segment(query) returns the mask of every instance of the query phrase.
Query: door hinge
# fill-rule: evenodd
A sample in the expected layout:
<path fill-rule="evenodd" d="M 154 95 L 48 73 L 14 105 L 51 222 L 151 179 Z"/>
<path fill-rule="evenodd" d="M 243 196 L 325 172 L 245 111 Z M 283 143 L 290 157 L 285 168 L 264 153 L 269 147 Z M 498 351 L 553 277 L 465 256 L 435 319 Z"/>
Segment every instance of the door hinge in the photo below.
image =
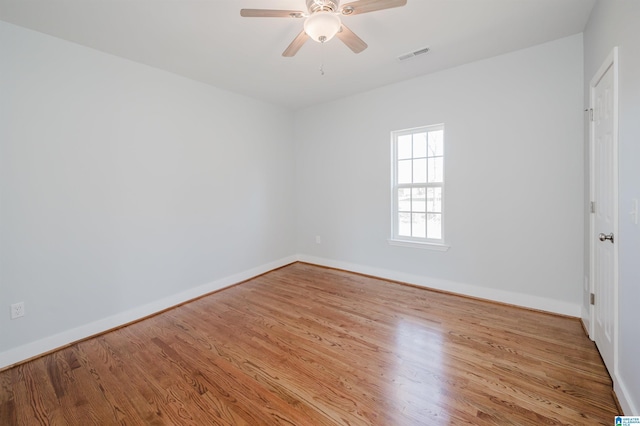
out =
<path fill-rule="evenodd" d="M 593 123 L 594 119 L 594 109 L 592 108 L 589 109 L 589 113 L 590 121 L 592 121 Z"/>
<path fill-rule="evenodd" d="M 591 201 L 590 204 L 590 211 L 591 213 L 595 213 L 596 212 L 595 205 L 595 201 Z"/>
<path fill-rule="evenodd" d="M 594 293 L 590 293 L 590 305 L 595 305 L 595 295 Z"/>

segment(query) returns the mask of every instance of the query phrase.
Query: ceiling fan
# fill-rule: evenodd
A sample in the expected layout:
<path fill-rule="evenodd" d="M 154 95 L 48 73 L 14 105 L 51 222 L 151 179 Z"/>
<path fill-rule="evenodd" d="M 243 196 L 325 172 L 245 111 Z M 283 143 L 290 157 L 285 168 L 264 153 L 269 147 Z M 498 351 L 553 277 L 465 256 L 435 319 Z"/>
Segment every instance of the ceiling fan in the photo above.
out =
<path fill-rule="evenodd" d="M 345 16 L 354 15 L 403 6 L 407 4 L 407 0 L 359 0 L 350 2 L 340 6 L 340 0 L 306 0 L 307 12 L 294 10 L 248 9 L 241 9 L 240 13 L 242 17 L 279 17 L 300 19 L 305 18 L 303 30 L 284 51 L 282 55 L 286 57 L 291 57 L 295 55 L 306 41 L 310 38 L 320 43 L 324 43 L 336 36 L 355 53 L 360 53 L 368 47 L 366 43 L 341 22 L 340 15 Z"/>

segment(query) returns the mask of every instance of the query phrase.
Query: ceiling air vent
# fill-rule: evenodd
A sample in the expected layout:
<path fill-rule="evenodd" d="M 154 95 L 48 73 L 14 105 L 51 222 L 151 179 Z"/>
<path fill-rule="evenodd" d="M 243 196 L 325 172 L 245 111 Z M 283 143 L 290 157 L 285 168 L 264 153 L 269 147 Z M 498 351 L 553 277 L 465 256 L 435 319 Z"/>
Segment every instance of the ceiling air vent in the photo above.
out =
<path fill-rule="evenodd" d="M 430 48 L 426 47 L 409 53 L 404 54 L 398 57 L 399 62 L 400 61 L 404 61 L 426 53 L 429 52 Z"/>

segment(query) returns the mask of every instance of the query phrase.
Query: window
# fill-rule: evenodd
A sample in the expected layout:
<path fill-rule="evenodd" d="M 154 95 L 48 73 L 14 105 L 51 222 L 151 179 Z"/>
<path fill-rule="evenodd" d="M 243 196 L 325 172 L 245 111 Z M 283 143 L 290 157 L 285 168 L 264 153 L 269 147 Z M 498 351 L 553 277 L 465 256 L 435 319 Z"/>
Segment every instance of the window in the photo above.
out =
<path fill-rule="evenodd" d="M 392 216 L 393 229 L 390 243 L 429 245 L 444 247 L 443 206 L 444 184 L 444 124 L 392 132 Z"/>

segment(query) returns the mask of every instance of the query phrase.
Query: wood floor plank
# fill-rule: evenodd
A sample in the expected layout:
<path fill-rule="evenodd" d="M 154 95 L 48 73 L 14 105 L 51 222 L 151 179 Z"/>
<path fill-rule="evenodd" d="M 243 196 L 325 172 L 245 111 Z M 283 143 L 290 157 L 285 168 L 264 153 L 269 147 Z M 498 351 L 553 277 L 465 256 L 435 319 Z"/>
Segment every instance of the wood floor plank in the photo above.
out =
<path fill-rule="evenodd" d="M 140 424 L 153 425 L 164 424 L 157 419 L 159 415 L 157 408 L 143 396 L 144 387 L 131 387 L 124 385 L 137 376 L 138 370 L 135 369 L 135 364 L 126 362 L 106 344 L 105 339 L 108 335 L 84 341 L 74 347 L 74 351 L 77 355 L 78 363 L 82 366 L 82 370 L 91 374 L 93 382 L 104 392 L 105 398 L 111 407 L 116 421 L 121 424 Z"/>
<path fill-rule="evenodd" d="M 14 397 L 19 395 L 20 399 L 16 399 L 17 419 L 17 424 L 22 424 L 27 425 L 37 423 L 43 425 L 48 425 L 61 424 L 63 417 L 60 406 L 56 398 L 54 389 L 47 377 L 43 364 L 46 357 L 43 357 L 17 367 L 16 376 L 14 376 L 14 384 L 17 378 L 18 386 L 14 387 Z M 21 402 L 26 404 L 26 406 L 20 405 Z"/>
<path fill-rule="evenodd" d="M 0 374 L 0 425 L 6 425 L 17 424 L 17 416 L 14 398 L 13 380 L 11 374 L 7 373 L 8 374 Z"/>
<path fill-rule="evenodd" d="M 0 425 L 43 424 L 212 425 L 381 425 L 466 424 L 470 425 L 611 424 L 617 409 L 611 393 L 612 382 L 593 343 L 585 336 L 578 320 L 428 290 L 341 271 L 296 263 L 131 325 L 79 343 L 0 373 Z"/>

